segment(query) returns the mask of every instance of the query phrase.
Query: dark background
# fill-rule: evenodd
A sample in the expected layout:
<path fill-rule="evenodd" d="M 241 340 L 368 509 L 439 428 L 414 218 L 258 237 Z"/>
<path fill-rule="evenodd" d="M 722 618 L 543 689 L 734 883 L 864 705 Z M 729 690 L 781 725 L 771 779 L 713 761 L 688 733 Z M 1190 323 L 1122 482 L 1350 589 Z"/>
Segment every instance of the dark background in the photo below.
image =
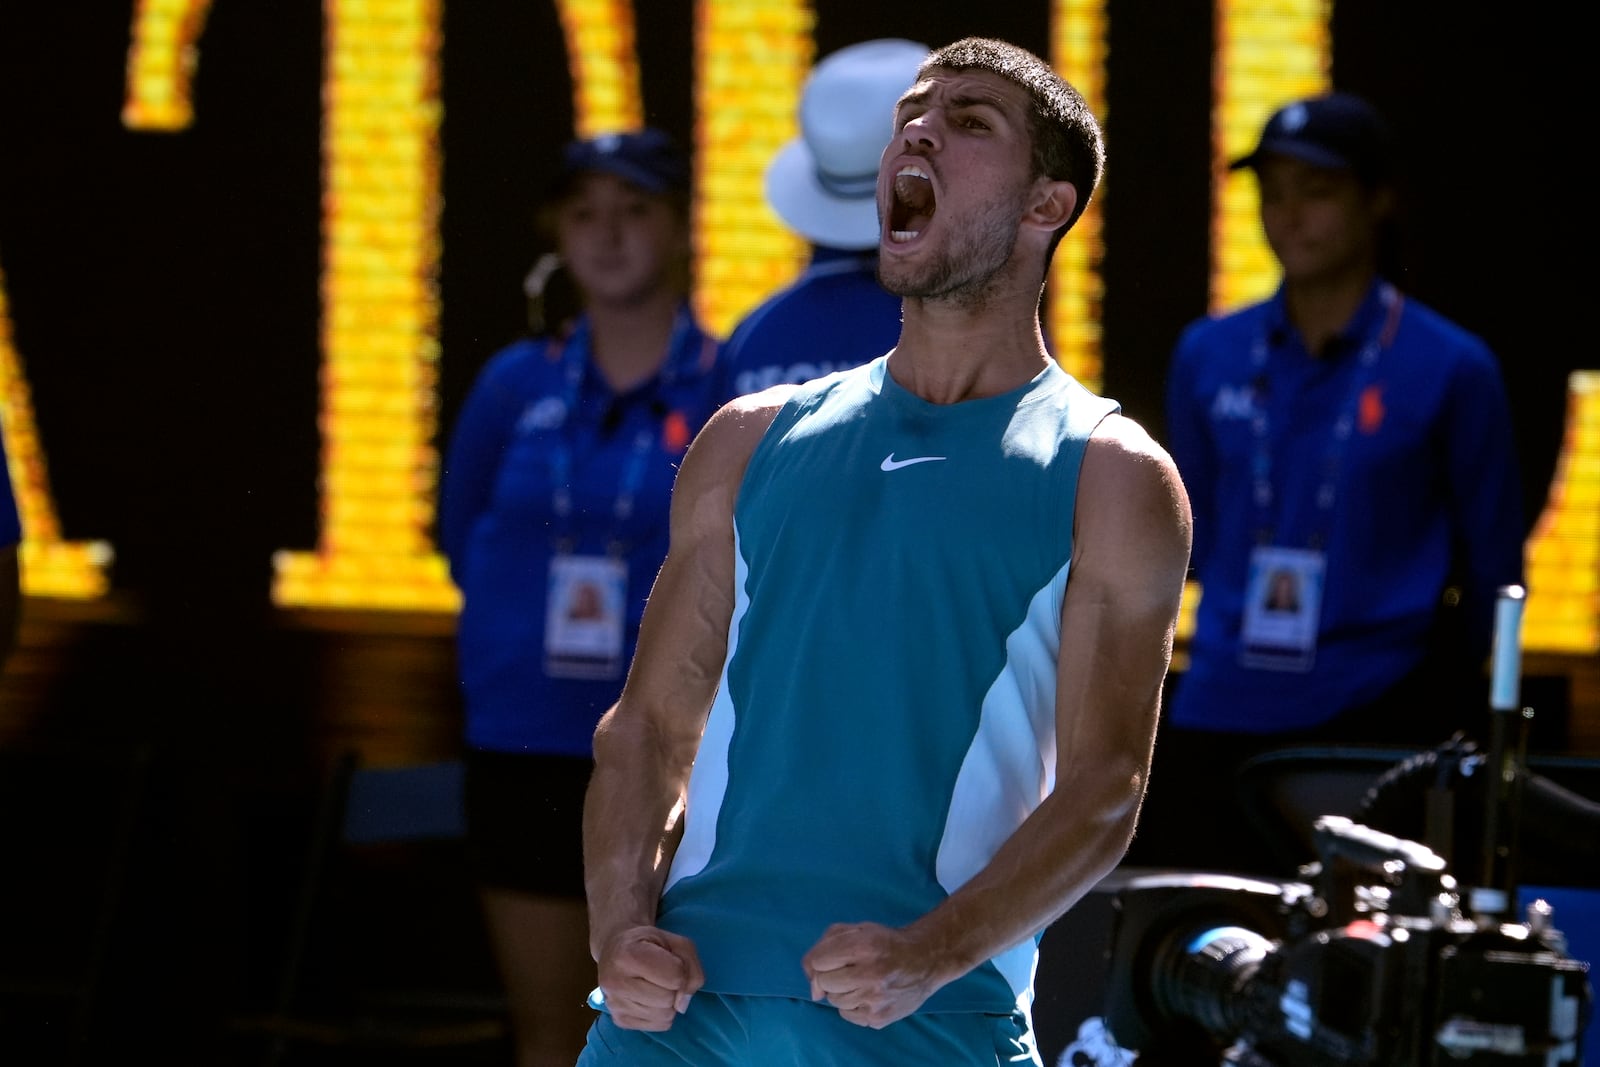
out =
<path fill-rule="evenodd" d="M 7 741 L 144 748 L 153 759 L 137 808 L 138 834 L 99 1000 L 107 1049 L 160 1051 L 164 1063 L 219 1063 L 206 1022 L 268 990 L 316 790 L 333 755 L 354 747 L 373 760 L 451 755 L 460 735 L 449 618 L 274 611 L 269 600 L 272 552 L 318 547 L 321 2 L 214 0 L 200 41 L 193 127 L 173 134 L 127 131 L 119 122 L 133 1 L 59 4 L 0 1 L 0 268 L 65 539 L 111 542 L 113 595 L 100 604 L 27 603 L 22 645 L 0 690 L 0 728 Z M 1475 2 L 1361 0 L 1334 5 L 1334 84 L 1372 97 L 1397 127 L 1410 179 L 1401 286 L 1485 337 L 1500 356 L 1514 405 L 1530 526 L 1544 500 L 1561 440 L 1568 373 L 1597 366 L 1579 315 L 1587 294 L 1589 208 L 1576 194 L 1593 93 L 1573 93 L 1581 34 L 1539 9 Z M 1165 361 L 1181 326 L 1207 309 L 1212 4 L 1198 0 L 1111 0 L 1105 201 L 1105 389 L 1160 435 Z M 572 127 L 571 92 L 554 5 L 528 0 L 463 0 L 444 4 L 441 436 L 484 360 L 523 328 L 522 276 L 537 255 L 529 211 Z M 970 33 L 1001 36 L 1046 53 L 1048 4 L 817 0 L 817 55 L 860 39 L 902 35 L 937 45 Z M 690 143 L 693 3 L 649 0 L 636 5 L 647 118 Z M 54 816 L 83 816 L 48 842 L 44 890 L 66 901 L 48 874 L 80 854 L 118 803 L 57 805 L 29 787 L 3 813 L 48 838 Z M 20 871 L 6 823 L 0 826 L 0 855 Z M 6 1009 L 0 1007 L 0 1063 L 10 1061 Z M 41 925 L 44 915 L 12 913 L 0 902 L 5 922 Z M 89 916 L 72 913 L 65 926 L 81 933 Z"/>
<path fill-rule="evenodd" d="M 321 5 L 307 0 L 266 5 L 218 0 L 201 37 L 194 126 L 177 134 L 131 133 L 119 121 L 132 4 L 0 4 L 0 259 L 65 537 L 112 542 L 116 588 L 185 611 L 266 603 L 272 551 L 316 547 Z M 1590 273 L 1568 250 L 1588 216 L 1575 207 L 1574 133 L 1589 119 L 1584 99 L 1566 93 L 1576 35 L 1546 18 L 1523 20 L 1504 4 L 1362 1 L 1335 5 L 1334 84 L 1370 95 L 1398 127 L 1411 181 L 1403 286 L 1486 337 L 1502 359 L 1515 406 L 1532 523 L 1559 450 L 1567 372 L 1595 361 L 1577 342 L 1578 286 Z M 1157 431 L 1166 358 L 1181 324 L 1206 309 L 1211 4 L 1190 0 L 1149 3 L 1111 3 L 1107 122 L 1110 159 L 1105 204 L 1105 388 Z M 571 96 L 553 5 L 521 0 L 445 4 L 442 67 L 444 105 L 441 420 L 445 431 L 475 370 L 523 324 L 521 277 L 535 256 L 529 207 L 571 125 Z M 1003 36 L 1046 51 L 1048 4 L 911 3 L 818 2 L 817 54 L 865 37 L 899 35 L 939 43 L 972 31 Z M 654 0 L 637 6 L 647 118 L 689 141 L 692 3 Z"/>

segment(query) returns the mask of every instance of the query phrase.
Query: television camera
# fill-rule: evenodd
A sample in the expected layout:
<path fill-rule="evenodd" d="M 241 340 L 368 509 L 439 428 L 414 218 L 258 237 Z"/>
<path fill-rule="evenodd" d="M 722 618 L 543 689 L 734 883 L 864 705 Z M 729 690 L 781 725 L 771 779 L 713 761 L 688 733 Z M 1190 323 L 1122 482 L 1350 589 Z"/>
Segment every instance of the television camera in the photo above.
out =
<path fill-rule="evenodd" d="M 1536 898 L 1520 918 L 1513 917 L 1515 855 L 1505 842 L 1516 825 L 1523 773 L 1521 746 L 1508 744 L 1507 715 L 1496 714 L 1489 765 L 1495 772 L 1485 796 L 1483 862 L 1476 885 L 1464 887 L 1442 856 L 1423 843 L 1399 838 L 1337 815 L 1322 815 L 1312 826 L 1317 859 L 1300 869 L 1301 880 L 1280 882 L 1220 875 L 1156 874 L 1128 879 L 1114 900 L 1105 1024 L 1122 1048 L 1139 1050 L 1138 1067 L 1193 1067 L 1226 1064 L 1242 1067 L 1442 1067 L 1459 1064 L 1583 1067 L 1583 1032 L 1594 1006 L 1588 963 L 1572 958 L 1548 902 Z M 1520 617 L 1522 589 L 1507 586 L 1498 604 L 1491 710 L 1507 711 L 1517 700 L 1510 640 Z"/>

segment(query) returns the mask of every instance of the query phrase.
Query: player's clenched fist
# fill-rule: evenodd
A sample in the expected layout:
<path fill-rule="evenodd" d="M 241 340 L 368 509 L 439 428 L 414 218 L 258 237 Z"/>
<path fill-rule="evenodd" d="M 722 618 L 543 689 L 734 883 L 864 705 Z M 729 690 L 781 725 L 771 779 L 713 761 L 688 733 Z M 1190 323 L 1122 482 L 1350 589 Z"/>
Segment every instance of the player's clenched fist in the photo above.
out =
<path fill-rule="evenodd" d="M 933 976 L 914 940 L 903 931 L 873 923 L 831 925 L 801 961 L 811 983 L 812 1000 L 825 1000 L 838 1009 L 843 1019 L 878 1030 L 915 1012 L 942 983 Z"/>
<path fill-rule="evenodd" d="M 676 1015 L 686 1010 L 691 996 L 703 985 L 704 975 L 694 944 L 686 938 L 647 925 L 621 931 L 605 946 L 598 964 L 599 981 L 611 1019 L 622 1028 L 661 1032 L 670 1028 Z"/>

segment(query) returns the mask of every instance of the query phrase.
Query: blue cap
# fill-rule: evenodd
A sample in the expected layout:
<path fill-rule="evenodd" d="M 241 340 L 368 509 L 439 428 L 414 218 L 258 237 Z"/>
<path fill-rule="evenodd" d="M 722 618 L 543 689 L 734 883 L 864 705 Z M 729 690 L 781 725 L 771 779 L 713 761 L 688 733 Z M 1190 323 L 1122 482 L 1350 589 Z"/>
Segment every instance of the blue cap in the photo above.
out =
<path fill-rule="evenodd" d="M 1230 162 L 1229 169 L 1258 168 L 1264 156 L 1287 155 L 1318 167 L 1353 171 L 1363 181 L 1375 182 L 1387 177 L 1392 165 L 1392 146 L 1389 131 L 1381 116 L 1368 102 L 1350 93 L 1336 92 L 1292 102 L 1278 109 L 1265 124 L 1257 147 L 1249 154 Z"/>
<path fill-rule="evenodd" d="M 660 129 L 646 128 L 636 131 L 604 134 L 591 138 L 572 141 L 564 149 L 554 191 L 558 196 L 566 192 L 575 178 L 584 173 L 608 173 L 621 178 L 647 192 L 657 194 L 687 191 L 689 183 L 689 164 L 670 136 Z"/>

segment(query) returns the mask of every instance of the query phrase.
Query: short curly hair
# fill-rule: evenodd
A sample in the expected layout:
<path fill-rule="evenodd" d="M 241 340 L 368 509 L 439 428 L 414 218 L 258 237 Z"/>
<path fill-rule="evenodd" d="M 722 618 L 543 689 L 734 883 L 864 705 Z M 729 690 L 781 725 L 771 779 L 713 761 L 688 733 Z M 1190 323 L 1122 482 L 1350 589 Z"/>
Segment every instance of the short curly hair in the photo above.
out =
<path fill-rule="evenodd" d="M 1071 182 L 1078 192 L 1077 203 L 1065 224 L 1057 230 L 1050 252 L 1086 209 L 1104 171 L 1105 153 L 1102 128 L 1080 92 L 1037 55 L 1019 46 L 994 38 L 968 37 L 933 50 L 918 69 L 919 81 L 932 67 L 958 71 L 976 69 L 995 74 L 1025 89 L 1030 99 L 1028 119 L 1035 175 Z"/>

